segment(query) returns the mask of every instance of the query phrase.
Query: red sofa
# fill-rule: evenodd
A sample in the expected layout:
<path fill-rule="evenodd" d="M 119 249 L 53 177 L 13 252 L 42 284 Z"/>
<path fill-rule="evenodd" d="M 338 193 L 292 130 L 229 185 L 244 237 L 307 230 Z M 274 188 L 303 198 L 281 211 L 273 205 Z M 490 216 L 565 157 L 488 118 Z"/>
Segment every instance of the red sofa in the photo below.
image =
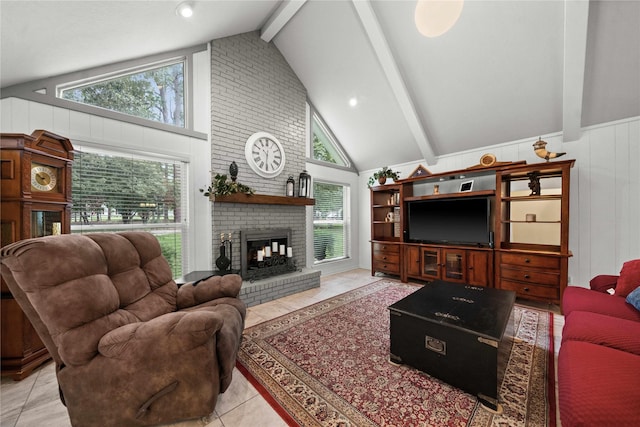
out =
<path fill-rule="evenodd" d="M 572 286 L 566 288 L 562 300 L 565 323 L 562 334 L 562 342 L 558 357 L 558 397 L 561 422 L 563 427 L 585 426 L 640 426 L 640 311 L 630 304 L 620 292 L 610 295 L 607 290 L 617 288 L 619 276 L 601 276 L 591 279 L 590 289 Z"/>

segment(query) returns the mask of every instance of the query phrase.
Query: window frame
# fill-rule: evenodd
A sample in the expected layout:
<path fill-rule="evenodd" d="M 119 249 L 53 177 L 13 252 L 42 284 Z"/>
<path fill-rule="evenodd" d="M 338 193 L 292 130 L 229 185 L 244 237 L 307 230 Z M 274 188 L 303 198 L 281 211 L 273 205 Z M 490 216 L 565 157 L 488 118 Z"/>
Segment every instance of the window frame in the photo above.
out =
<path fill-rule="evenodd" d="M 0 99 L 15 97 L 115 120 L 205 140 L 209 139 L 208 134 L 194 130 L 194 101 L 194 54 L 209 50 L 208 46 L 204 44 L 177 50 L 88 69 L 3 88 L 0 94 Z M 57 96 L 57 88 L 80 83 L 85 84 L 92 81 L 98 81 L 115 76 L 130 74 L 131 70 L 154 68 L 161 64 L 176 62 L 184 59 L 184 127 L 179 127 L 98 107 L 63 99 Z"/>
<path fill-rule="evenodd" d="M 352 258 L 351 251 L 352 244 L 351 225 L 351 185 L 347 183 L 319 178 L 314 180 L 313 185 L 318 184 L 327 184 L 343 187 L 342 217 L 343 235 L 343 240 L 344 256 L 316 261 L 315 258 L 315 214 L 312 215 L 311 229 L 312 231 L 312 252 L 311 257 L 314 267 L 320 267 L 320 266 L 336 262 L 343 262 Z"/>
<path fill-rule="evenodd" d="M 187 99 L 187 90 L 186 77 L 188 73 L 187 57 L 184 56 L 176 58 L 170 59 L 153 63 L 144 64 L 140 66 L 123 69 L 109 73 L 56 85 L 55 92 L 56 98 L 86 106 L 117 113 L 155 123 L 168 125 L 177 128 L 186 128 L 188 119 L 191 115 L 191 109 L 186 109 L 191 99 Z M 67 99 L 62 96 L 64 91 L 69 91 L 80 88 L 92 86 L 126 77 L 144 73 L 149 71 L 156 70 L 175 65 L 182 64 L 183 72 L 183 81 L 182 106 L 184 114 L 184 124 L 180 126 L 125 113 L 115 110 L 109 109 L 95 105 Z"/>
<path fill-rule="evenodd" d="M 344 149 L 341 144 L 323 118 L 308 99 L 307 102 L 309 109 L 309 120 L 308 145 L 309 155 L 306 162 L 328 167 L 358 173 L 353 162 Z M 316 120 L 329 139 L 335 149 L 346 164 L 346 166 L 320 160 L 314 158 L 313 137 L 313 121 Z"/>
<path fill-rule="evenodd" d="M 191 165 L 189 159 L 178 156 L 169 156 L 154 152 L 118 147 L 107 147 L 100 144 L 95 144 L 85 141 L 78 141 L 73 144 L 76 152 L 96 154 L 108 156 L 117 156 L 122 158 L 156 162 L 177 163 L 181 164 L 180 186 L 181 222 L 170 223 L 174 225 L 173 229 L 180 232 L 181 246 L 182 250 L 179 256 L 181 267 L 181 274 L 183 275 L 190 271 L 192 262 L 189 249 L 189 242 L 191 238 L 190 212 L 189 179 Z M 94 227 L 90 225 L 84 230 L 85 225 L 71 222 L 71 234 L 80 234 L 111 230 L 115 232 L 122 231 L 148 231 L 161 228 L 169 229 L 172 227 L 159 227 L 146 223 L 119 223 L 111 225 L 104 224 Z M 74 167 L 77 171 L 78 164 Z"/>

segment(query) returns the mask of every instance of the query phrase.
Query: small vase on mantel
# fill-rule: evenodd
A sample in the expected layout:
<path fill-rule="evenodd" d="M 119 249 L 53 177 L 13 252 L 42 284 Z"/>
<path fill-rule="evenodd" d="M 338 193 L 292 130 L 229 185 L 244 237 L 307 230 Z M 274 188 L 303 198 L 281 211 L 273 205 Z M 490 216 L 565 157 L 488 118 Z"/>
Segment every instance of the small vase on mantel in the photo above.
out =
<path fill-rule="evenodd" d="M 387 178 L 386 176 L 382 176 L 378 178 L 378 181 L 380 185 L 384 185 L 386 182 Z"/>

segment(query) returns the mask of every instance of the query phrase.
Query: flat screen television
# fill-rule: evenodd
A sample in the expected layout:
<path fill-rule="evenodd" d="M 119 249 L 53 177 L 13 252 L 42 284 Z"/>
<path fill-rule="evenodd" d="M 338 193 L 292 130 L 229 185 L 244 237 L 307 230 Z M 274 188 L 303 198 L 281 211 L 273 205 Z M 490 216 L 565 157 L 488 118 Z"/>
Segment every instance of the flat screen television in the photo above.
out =
<path fill-rule="evenodd" d="M 408 202 L 408 241 L 418 243 L 453 244 L 493 247 L 491 220 L 491 197 L 472 197 L 471 198 L 439 199 L 412 201 Z"/>

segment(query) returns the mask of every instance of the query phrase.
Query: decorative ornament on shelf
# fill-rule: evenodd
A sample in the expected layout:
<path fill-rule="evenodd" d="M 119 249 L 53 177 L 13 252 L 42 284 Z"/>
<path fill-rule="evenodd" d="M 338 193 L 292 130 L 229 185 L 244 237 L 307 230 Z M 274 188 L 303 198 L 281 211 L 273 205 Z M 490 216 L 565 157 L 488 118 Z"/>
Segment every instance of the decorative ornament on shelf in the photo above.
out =
<path fill-rule="evenodd" d="M 386 166 L 381 169 L 373 174 L 369 179 L 368 183 L 368 187 L 373 186 L 377 180 L 380 185 L 384 185 L 387 178 L 391 178 L 396 182 L 399 178 L 399 173 L 394 171 Z"/>
<path fill-rule="evenodd" d="M 538 195 L 538 197 L 541 193 L 540 175 L 539 173 L 534 171 L 527 174 L 527 175 L 529 179 L 528 187 L 530 188 L 531 192 L 530 196 Z"/>
<path fill-rule="evenodd" d="M 311 176 L 304 169 L 299 176 L 299 187 L 298 196 L 307 198 L 311 196 Z"/>
<path fill-rule="evenodd" d="M 497 160 L 495 155 L 490 153 L 488 153 L 481 156 L 480 161 L 480 165 L 484 167 L 488 167 L 492 166 L 496 163 L 496 159 Z"/>
<path fill-rule="evenodd" d="M 250 195 L 254 194 L 254 190 L 247 186 L 238 182 L 229 181 L 226 174 L 217 174 L 212 177 L 212 182 L 206 189 L 201 187 L 198 191 L 202 192 L 205 197 L 209 197 L 211 201 L 215 201 L 215 196 L 230 195 L 228 194 L 242 193 Z"/>
<path fill-rule="evenodd" d="M 551 159 L 556 158 L 562 156 L 566 154 L 566 152 L 549 152 L 546 148 L 547 143 L 539 138 L 539 140 L 533 144 L 535 154 L 539 157 L 544 159 L 548 162 Z"/>
<path fill-rule="evenodd" d="M 293 197 L 295 194 L 294 188 L 295 184 L 295 181 L 292 175 L 290 175 L 287 180 L 285 190 L 285 195 L 288 197 Z"/>
<path fill-rule="evenodd" d="M 229 172 L 232 182 L 236 182 L 238 173 L 238 166 L 235 161 L 232 161 L 232 162 L 229 167 Z"/>

